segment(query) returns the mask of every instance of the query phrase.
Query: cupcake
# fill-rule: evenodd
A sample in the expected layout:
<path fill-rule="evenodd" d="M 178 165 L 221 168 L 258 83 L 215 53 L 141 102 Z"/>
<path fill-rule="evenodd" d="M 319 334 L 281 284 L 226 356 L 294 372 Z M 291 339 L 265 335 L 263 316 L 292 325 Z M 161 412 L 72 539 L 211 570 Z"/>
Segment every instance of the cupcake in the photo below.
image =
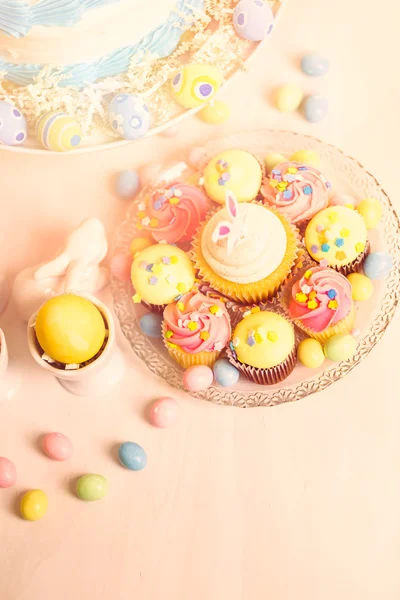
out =
<path fill-rule="evenodd" d="M 204 187 L 208 196 L 214 201 L 220 204 L 225 204 L 226 192 L 228 191 L 234 194 L 238 202 L 249 202 L 256 198 L 261 187 L 263 172 L 262 168 L 258 160 L 251 154 L 245 151 L 236 149 L 222 152 L 213 158 L 205 168 L 203 177 L 204 181 Z"/>
<path fill-rule="evenodd" d="M 329 193 L 331 186 L 319 170 L 310 166 L 292 162 L 286 162 L 274 167 L 269 176 L 264 182 L 261 188 L 261 193 L 267 205 L 275 208 L 290 221 L 301 227 L 320 211 L 328 207 L 329 201 Z"/>
<path fill-rule="evenodd" d="M 288 377 L 295 367 L 296 361 L 295 335 L 293 326 L 283 317 L 275 313 L 267 311 L 262 311 L 246 317 L 236 326 L 228 352 L 229 361 L 248 379 L 262 385 L 270 385 L 278 383 Z"/>
<path fill-rule="evenodd" d="M 158 189 L 144 199 L 143 203 L 139 204 L 137 216 L 137 229 L 148 231 L 157 242 L 182 244 L 191 240 L 199 225 L 204 219 L 207 213 L 209 205 L 209 200 L 201 190 L 189 184 L 176 182 L 163 189 Z"/>
<path fill-rule="evenodd" d="M 360 271 L 364 260 L 369 252 L 369 245 L 366 224 L 359 213 L 345 206 L 332 206 L 315 215 L 308 225 L 305 234 L 305 244 L 308 252 L 315 261 L 324 265 L 329 266 L 346 275 L 355 271 Z"/>
<path fill-rule="evenodd" d="M 193 365 L 203 365 L 212 366 L 222 351 L 228 344 L 231 336 L 231 328 L 229 316 L 222 302 L 216 299 L 211 299 L 199 292 L 195 291 L 184 295 L 180 300 L 166 307 L 164 311 L 163 336 L 164 342 L 169 353 L 179 365 L 186 369 Z"/>
<path fill-rule="evenodd" d="M 254 303 L 264 302 L 271 298 L 290 274 L 297 262 L 299 255 L 297 230 L 281 214 L 258 203 L 246 203 L 238 204 L 231 194 L 227 193 L 226 207 L 219 210 L 201 226 L 193 242 L 193 261 L 201 279 L 219 293 L 239 303 L 250 305 Z"/>
<path fill-rule="evenodd" d="M 314 338 L 323 343 L 333 335 L 347 333 L 353 328 L 355 319 L 355 312 L 352 299 L 352 287 L 347 278 L 333 269 L 320 267 L 315 267 L 306 271 L 303 277 L 294 283 L 291 292 L 291 296 L 288 309 L 290 317 L 298 327 L 302 329 L 309 336 Z"/>
<path fill-rule="evenodd" d="M 162 312 L 165 306 L 173 302 L 192 289 L 195 279 L 193 266 L 187 254 L 175 246 L 164 244 L 155 244 L 144 249 L 135 256 L 131 270 L 131 278 L 135 293 L 133 297 L 134 303 L 144 302 L 151 310 Z"/>

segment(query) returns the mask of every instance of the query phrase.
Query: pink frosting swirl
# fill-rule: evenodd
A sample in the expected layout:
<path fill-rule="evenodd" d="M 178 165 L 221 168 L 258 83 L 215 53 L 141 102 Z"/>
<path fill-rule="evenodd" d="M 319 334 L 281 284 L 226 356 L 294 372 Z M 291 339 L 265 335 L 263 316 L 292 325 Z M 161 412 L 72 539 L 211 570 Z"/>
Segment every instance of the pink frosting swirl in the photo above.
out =
<path fill-rule="evenodd" d="M 150 232 L 156 241 L 164 241 L 168 243 L 177 243 L 190 241 L 195 233 L 201 221 L 203 221 L 207 213 L 209 205 L 209 200 L 201 190 L 189 184 L 174 182 L 164 189 L 156 190 L 143 205 L 139 205 L 138 223 L 142 229 Z"/>
<path fill-rule="evenodd" d="M 315 267 L 307 271 L 302 278 L 293 285 L 291 300 L 289 306 L 289 314 L 292 319 L 300 321 L 311 330 L 317 332 L 322 332 L 348 315 L 352 307 L 352 290 L 350 282 L 341 274 L 331 268 Z"/>
<path fill-rule="evenodd" d="M 199 292 L 188 292 L 179 301 L 167 306 L 164 311 L 164 318 L 165 336 L 167 341 L 178 346 L 186 352 L 191 354 L 206 351 L 221 351 L 228 343 L 231 336 L 231 328 L 229 316 L 222 302 L 205 296 Z"/>
<path fill-rule="evenodd" d="M 294 223 L 311 219 L 314 215 L 327 207 L 329 203 L 329 191 L 331 187 L 320 171 L 310 166 L 292 162 L 287 162 L 276 166 L 271 172 L 268 179 L 264 181 L 261 190 L 265 203 L 277 209 L 289 220 Z"/>

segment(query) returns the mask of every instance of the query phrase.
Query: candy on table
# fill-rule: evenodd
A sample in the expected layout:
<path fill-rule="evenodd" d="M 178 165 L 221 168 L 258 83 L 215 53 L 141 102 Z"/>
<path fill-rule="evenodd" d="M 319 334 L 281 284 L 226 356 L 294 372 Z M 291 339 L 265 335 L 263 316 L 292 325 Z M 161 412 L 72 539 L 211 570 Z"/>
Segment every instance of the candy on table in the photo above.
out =
<path fill-rule="evenodd" d="M 358 301 L 366 301 L 372 296 L 374 289 L 373 285 L 370 279 L 364 275 L 359 273 L 350 273 L 347 278 L 350 282 L 352 287 L 352 296 L 353 300 Z"/>
<path fill-rule="evenodd" d="M 273 152 L 274 153 L 269 153 L 264 159 L 264 163 L 267 171 L 268 173 L 273 170 L 276 166 L 285 162 L 286 162 L 286 159 L 282 154 Z"/>
<path fill-rule="evenodd" d="M 116 191 L 118 195 L 123 198 L 133 198 L 138 193 L 140 186 L 140 178 L 138 172 L 134 170 L 124 170 L 119 173 L 117 177 L 116 184 Z"/>
<path fill-rule="evenodd" d="M 57 152 L 66 152 L 76 150 L 80 144 L 83 136 L 81 128 L 75 118 L 63 112 L 52 111 L 41 116 L 38 121 L 36 129 L 36 135 L 38 142 L 45 148 Z"/>
<path fill-rule="evenodd" d="M 303 103 L 303 110 L 306 120 L 312 123 L 316 123 L 321 121 L 327 116 L 329 103 L 327 98 L 321 95 L 315 94 L 316 95 L 311 95 L 306 98 Z"/>
<path fill-rule="evenodd" d="M 268 3 L 261 0 L 240 0 L 236 6 L 233 15 L 233 23 L 235 30 L 239 37 L 251 41 L 262 41 L 271 33 L 274 23 L 274 15 Z"/>
<path fill-rule="evenodd" d="M 171 93 L 176 102 L 186 109 L 195 108 L 210 101 L 215 95 L 221 86 L 222 80 L 222 75 L 219 69 L 211 65 L 194 63 L 186 66 L 178 73 L 174 76 L 171 82 Z"/>
<path fill-rule="evenodd" d="M 20 511 L 21 515 L 25 520 L 34 521 L 40 520 L 46 514 L 48 507 L 48 499 L 46 493 L 39 489 L 37 489 L 27 491 L 22 498 L 20 505 Z"/>
<path fill-rule="evenodd" d="M 221 124 L 225 122 L 229 119 L 230 115 L 230 109 L 227 103 L 219 100 L 214 100 L 208 105 L 200 111 L 199 115 L 204 122 L 211 124 Z"/>
<path fill-rule="evenodd" d="M 338 334 L 328 339 L 324 347 L 324 352 L 327 358 L 332 361 L 337 362 L 347 359 L 354 355 L 357 347 L 357 342 L 355 338 L 349 334 Z"/>
<path fill-rule="evenodd" d="M 150 128 L 150 115 L 148 107 L 144 101 L 139 96 L 131 94 L 117 94 L 111 101 L 108 108 L 108 116 L 111 127 L 115 133 L 126 140 L 136 140 L 145 136 Z"/>
<path fill-rule="evenodd" d="M 27 139 L 27 125 L 25 117 L 18 108 L 5 101 L 0 101 L 0 144 L 12 146 L 21 144 Z"/>
<path fill-rule="evenodd" d="M 153 241 L 148 238 L 142 237 L 135 237 L 132 241 L 130 247 L 130 251 L 132 256 L 134 257 L 137 253 L 150 246 L 154 244 L 154 239 Z"/>
<path fill-rule="evenodd" d="M 86 474 L 78 479 L 76 486 L 76 493 L 78 497 L 82 500 L 87 501 L 97 501 L 105 497 L 108 491 L 108 483 L 107 479 L 103 476 L 98 474 Z"/>
<path fill-rule="evenodd" d="M 369 279 L 373 280 L 377 280 L 385 278 L 389 273 L 393 266 L 393 260 L 390 254 L 386 252 L 382 251 L 378 251 L 369 254 L 366 258 L 363 264 L 363 269 L 364 273 Z"/>
<path fill-rule="evenodd" d="M 128 281 L 130 278 L 130 272 L 132 264 L 132 255 L 124 252 L 121 252 L 116 254 L 111 258 L 109 266 L 110 271 L 112 275 L 121 281 Z"/>
<path fill-rule="evenodd" d="M 214 377 L 217 383 L 223 387 L 231 387 L 235 385 L 239 380 L 240 374 L 239 370 L 231 364 L 227 358 L 221 358 L 216 361 L 213 368 Z"/>
<path fill-rule="evenodd" d="M 356 200 L 353 196 L 345 194 L 335 194 L 330 197 L 330 202 L 329 202 L 331 206 L 343 206 L 354 209 L 356 205 Z"/>
<path fill-rule="evenodd" d="M 129 470 L 135 471 L 139 471 L 145 468 L 147 464 L 147 456 L 145 451 L 139 444 L 132 442 L 126 442 L 121 444 L 119 448 L 118 453 L 119 460 L 122 465 Z"/>
<path fill-rule="evenodd" d="M 17 472 L 14 463 L 5 457 L 0 457 L 0 488 L 8 488 L 14 485 L 17 479 Z"/>
<path fill-rule="evenodd" d="M 311 166 L 315 168 L 319 168 L 321 161 L 319 156 L 316 152 L 309 150 L 298 150 L 290 157 L 290 161 Z"/>
<path fill-rule="evenodd" d="M 303 92 L 299 85 L 293 84 L 287 84 L 277 88 L 275 94 L 275 105 L 278 110 L 282 112 L 292 112 L 296 110 L 300 105 L 303 99 Z"/>
<path fill-rule="evenodd" d="M 9 286 L 6 278 L 2 275 L 0 275 L 0 315 L 4 312 L 7 307 L 9 299 Z"/>
<path fill-rule="evenodd" d="M 373 229 L 377 227 L 382 217 L 383 211 L 381 203 L 377 199 L 373 198 L 364 198 L 357 206 L 357 210 L 361 215 L 364 219 L 368 230 Z"/>
<path fill-rule="evenodd" d="M 177 421 L 179 410 L 179 405 L 175 399 L 168 397 L 164 397 L 155 401 L 150 408 L 149 419 L 151 424 L 156 427 L 165 428 L 174 425 Z"/>
<path fill-rule="evenodd" d="M 301 61 L 301 67 L 303 72 L 308 76 L 317 77 L 325 75 L 329 69 L 329 60 L 315 53 L 313 53 L 304 55 Z"/>
<path fill-rule="evenodd" d="M 196 392 L 204 390 L 210 387 L 213 381 L 214 377 L 213 371 L 210 367 L 203 365 L 196 365 L 191 367 L 190 367 L 184 372 L 183 377 L 183 384 L 185 389 L 191 392 Z"/>
<path fill-rule="evenodd" d="M 325 360 L 325 356 L 323 348 L 320 342 L 312 338 L 308 338 L 301 341 L 297 349 L 297 357 L 300 363 L 301 363 L 308 368 L 319 368 L 323 364 Z"/>
<path fill-rule="evenodd" d="M 73 454 L 73 446 L 69 438 L 62 434 L 57 432 L 52 432 L 44 436 L 42 443 L 43 449 L 46 455 L 53 460 L 62 461 L 68 460 Z"/>
<path fill-rule="evenodd" d="M 147 313 L 140 318 L 139 323 L 140 328 L 143 333 L 147 336 L 153 338 L 162 338 L 161 327 L 163 319 L 162 315 L 154 313 Z"/>

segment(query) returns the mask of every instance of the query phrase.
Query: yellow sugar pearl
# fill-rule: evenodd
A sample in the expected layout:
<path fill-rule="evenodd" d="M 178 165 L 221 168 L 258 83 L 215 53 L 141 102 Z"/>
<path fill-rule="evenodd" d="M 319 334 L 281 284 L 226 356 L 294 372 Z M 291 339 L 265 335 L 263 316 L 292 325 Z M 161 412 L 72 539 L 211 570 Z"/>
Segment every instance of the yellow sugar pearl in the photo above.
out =
<path fill-rule="evenodd" d="M 297 352 L 297 357 L 300 363 L 302 363 L 305 367 L 310 368 L 319 368 L 324 363 L 325 359 L 323 348 L 319 341 L 314 339 L 308 338 L 301 341 L 298 347 Z"/>
<path fill-rule="evenodd" d="M 219 312 L 220 308 L 218 305 L 212 305 L 209 309 L 209 311 L 213 314 L 217 314 Z"/>
<path fill-rule="evenodd" d="M 199 114 L 200 118 L 207 123 L 212 124 L 221 124 L 225 122 L 229 119 L 230 115 L 230 109 L 227 103 L 219 100 L 215 100 L 209 105 L 202 109 Z"/>
<path fill-rule="evenodd" d="M 151 218 L 150 222 L 150 226 L 153 227 L 157 227 L 159 222 L 158 219 L 153 217 L 154 218 Z"/>
<path fill-rule="evenodd" d="M 140 295 L 136 293 L 133 297 L 133 299 L 132 297 L 134 303 L 136 304 L 141 303 L 141 299 Z"/>
<path fill-rule="evenodd" d="M 169 202 L 171 205 L 175 205 L 179 204 L 180 200 L 178 197 L 174 197 L 170 198 Z"/>
<path fill-rule="evenodd" d="M 146 238 L 142 237 L 137 237 L 139 238 L 134 238 L 130 246 L 130 253 L 134 256 L 139 252 L 153 244 L 153 242 Z"/>
<path fill-rule="evenodd" d="M 177 264 L 179 261 L 178 257 L 174 256 L 172 256 L 171 258 L 170 256 L 171 262 L 171 264 Z"/>
<path fill-rule="evenodd" d="M 168 339 L 172 337 L 173 336 L 173 332 L 170 330 L 168 330 L 167 332 L 166 330 L 165 337 Z"/>
<path fill-rule="evenodd" d="M 181 282 L 177 284 L 177 290 L 181 293 L 185 293 L 187 290 L 187 285 Z"/>
<path fill-rule="evenodd" d="M 272 179 L 269 181 L 269 185 L 270 185 L 274 188 L 276 188 L 278 185 L 278 181 L 274 179 Z"/>
<path fill-rule="evenodd" d="M 357 210 L 363 218 L 365 222 L 366 226 L 368 230 L 373 229 L 377 227 L 382 217 L 382 205 L 377 199 L 373 198 L 367 198 L 358 203 Z"/>
<path fill-rule="evenodd" d="M 349 236 L 350 235 L 350 231 L 348 229 L 344 228 L 342 229 L 341 229 L 340 233 L 341 237 L 345 238 Z"/>
<path fill-rule="evenodd" d="M 280 87 L 276 90 L 275 99 L 275 105 L 278 110 L 282 112 L 292 112 L 296 110 L 300 105 L 303 99 L 303 92 L 300 86 L 293 84 L 287 84 Z"/>
<path fill-rule="evenodd" d="M 331 214 L 330 212 L 329 219 L 332 223 L 336 223 L 338 220 L 338 214 L 334 212 L 332 212 Z"/>
<path fill-rule="evenodd" d="M 184 311 L 185 307 L 184 303 L 180 301 L 177 304 L 177 308 L 182 312 Z"/>
<path fill-rule="evenodd" d="M 317 308 L 318 307 L 318 303 L 314 300 L 312 300 L 307 303 L 307 307 L 311 310 L 313 310 Z"/>
<path fill-rule="evenodd" d="M 287 172 L 290 174 L 296 174 L 298 171 L 297 167 L 288 167 Z"/>
<path fill-rule="evenodd" d="M 200 333 L 200 338 L 205 341 L 207 341 L 210 337 L 210 333 L 206 331 L 204 331 Z"/>
<path fill-rule="evenodd" d="M 277 153 L 270 153 L 264 158 L 264 162 L 267 172 L 269 172 L 273 170 L 276 166 L 285 162 L 286 162 L 286 158 L 281 154 Z"/>
<path fill-rule="evenodd" d="M 280 191 L 285 191 L 288 185 L 288 183 L 286 182 L 279 182 L 277 186 L 277 189 Z"/>
<path fill-rule="evenodd" d="M 309 150 L 299 150 L 293 154 L 290 158 L 291 161 L 296 162 L 314 167 L 318 168 L 321 162 L 319 156 L 316 152 Z"/>
<path fill-rule="evenodd" d="M 297 293 L 296 296 L 296 301 L 300 302 L 298 303 L 303 303 L 307 302 L 308 298 L 304 293 Z"/>
<path fill-rule="evenodd" d="M 274 331 L 268 331 L 267 337 L 269 341 L 274 342 L 278 340 L 278 334 Z"/>
<path fill-rule="evenodd" d="M 352 296 L 353 300 L 358 301 L 363 301 L 367 300 L 372 296 L 374 289 L 373 284 L 369 278 L 362 274 L 358 273 L 352 273 L 346 278 L 350 281 L 352 288 Z"/>
<path fill-rule="evenodd" d="M 258 332 L 254 334 L 254 338 L 257 344 L 258 343 L 262 343 L 264 338 L 263 337 L 260 333 L 259 334 Z"/>
<path fill-rule="evenodd" d="M 336 310 L 338 307 L 338 302 L 335 300 L 330 300 L 328 303 L 328 308 L 333 309 L 331 310 Z"/>
<path fill-rule="evenodd" d="M 193 321 L 190 321 L 187 326 L 190 331 L 195 331 L 198 327 L 197 323 Z"/>
<path fill-rule="evenodd" d="M 304 277 L 305 279 L 309 279 L 311 277 L 312 273 L 312 272 L 310 269 L 308 270 L 304 273 Z"/>
<path fill-rule="evenodd" d="M 355 246 L 356 251 L 360 253 L 364 251 L 365 247 L 365 244 L 361 242 L 358 242 Z"/>

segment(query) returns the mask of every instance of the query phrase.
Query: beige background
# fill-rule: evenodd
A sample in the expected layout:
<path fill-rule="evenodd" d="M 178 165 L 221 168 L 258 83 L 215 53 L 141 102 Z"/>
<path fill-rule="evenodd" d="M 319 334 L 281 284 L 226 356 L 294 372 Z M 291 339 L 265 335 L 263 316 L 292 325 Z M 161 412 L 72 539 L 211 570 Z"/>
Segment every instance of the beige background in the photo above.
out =
<path fill-rule="evenodd" d="M 243 410 L 216 406 L 173 392 L 147 372 L 126 348 L 130 369 L 123 386 L 109 397 L 82 399 L 69 396 L 28 358 L 23 325 L 17 321 L 12 307 L 0 318 L 23 376 L 23 388 L 15 399 L 0 406 L 0 453 L 16 461 L 20 479 L 14 489 L 0 491 L 0 600 L 67 600 L 89 598 L 96 600 L 266 600 L 397 600 L 400 595 L 400 473 L 398 356 L 399 318 L 398 313 L 381 343 L 355 371 L 323 393 L 284 407 Z M 17 269 L 46 257 L 61 235 L 89 213 L 103 217 L 111 233 L 127 209 L 126 203 L 112 196 L 111 177 L 117 170 L 161 158 L 225 132 L 264 127 L 292 129 L 317 135 L 352 154 L 377 176 L 400 211 L 398 188 L 398 152 L 400 87 L 398 61 L 398 12 L 395 0 L 382 0 L 374 7 L 364 0 L 291 0 L 276 32 L 252 64 L 251 73 L 241 75 L 222 95 L 232 106 L 232 119 L 222 127 L 209 127 L 192 118 L 174 140 L 158 138 L 94 156 L 47 157 L 45 174 L 42 158 L 0 151 L 0 200 L 2 208 L 0 269 L 11 276 Z M 301 83 L 308 90 L 328 94 L 331 103 L 330 116 L 320 125 L 310 125 L 298 115 L 280 115 L 267 103 L 273 86 L 285 81 Z M 168 392 L 182 400 L 179 426 L 160 432 L 147 424 L 143 414 L 150 400 Z M 98 472 L 110 478 L 110 493 L 104 501 L 91 505 L 82 504 L 72 493 L 74 478 L 85 472 Z M 43 457 L 38 449 L 39 435 L 52 430 L 64 432 L 75 443 L 75 456 L 67 464 L 56 464 Z M 16 509 L 21 492 L 32 487 L 44 488 L 51 502 L 47 517 L 38 523 L 22 522 Z M 128 439 L 141 443 L 148 452 L 149 465 L 142 473 L 127 473 L 115 461 L 115 446 Z M 331 73 L 323 80 L 305 79 L 296 66 L 298 56 L 311 49 L 331 57 Z"/>

